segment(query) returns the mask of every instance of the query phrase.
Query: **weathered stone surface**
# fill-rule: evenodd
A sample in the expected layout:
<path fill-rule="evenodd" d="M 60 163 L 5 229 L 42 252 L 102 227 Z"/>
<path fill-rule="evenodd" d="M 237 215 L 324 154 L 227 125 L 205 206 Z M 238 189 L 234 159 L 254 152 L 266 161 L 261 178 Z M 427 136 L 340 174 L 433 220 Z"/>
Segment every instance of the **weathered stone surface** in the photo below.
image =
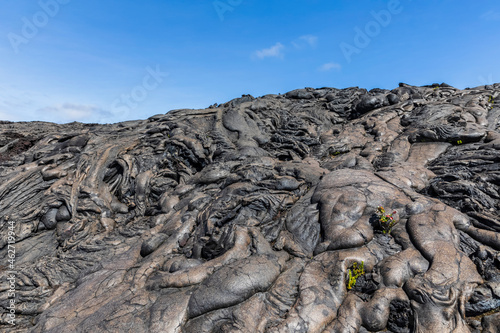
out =
<path fill-rule="evenodd" d="M 104 125 L 0 122 L 0 261 L 0 332 L 361 332 L 389 330 L 393 332 L 498 332 L 500 303 L 500 125 L 500 84 L 460 90 L 445 84 L 419 87 L 402 84 L 396 89 L 297 89 L 284 95 L 246 96 L 203 110 L 176 110 L 144 120 Z M 376 211 L 382 205 L 398 222 L 387 235 L 381 232 Z M 15 329 L 10 326 L 8 314 L 10 286 L 16 289 Z M 364 272 L 348 290 L 349 272 L 355 262 L 364 266 Z M 16 247 L 15 263 L 9 268 L 9 245 Z M 14 232 L 15 244 L 9 244 L 9 230 Z M 15 269 L 15 281 L 7 279 Z"/>

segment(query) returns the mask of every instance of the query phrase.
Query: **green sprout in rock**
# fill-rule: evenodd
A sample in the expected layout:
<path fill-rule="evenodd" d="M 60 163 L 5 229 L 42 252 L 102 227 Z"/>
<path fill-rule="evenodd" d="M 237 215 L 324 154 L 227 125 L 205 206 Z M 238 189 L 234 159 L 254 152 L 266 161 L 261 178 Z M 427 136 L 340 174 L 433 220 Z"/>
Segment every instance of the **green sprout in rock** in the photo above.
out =
<path fill-rule="evenodd" d="M 365 274 L 364 269 L 364 261 L 361 261 L 361 264 L 358 264 L 358 262 L 354 262 L 350 268 L 349 267 L 348 272 L 347 289 L 350 290 L 355 286 L 356 282 L 357 279 L 361 276 Z"/>
<path fill-rule="evenodd" d="M 393 226 L 397 224 L 397 223 L 396 219 L 395 221 L 393 215 L 396 214 L 396 211 L 391 212 L 393 213 L 387 214 L 386 212 L 384 208 L 385 207 L 379 206 L 377 210 L 379 215 L 379 219 L 378 220 L 380 228 L 384 234 L 390 233 L 391 230 Z"/>
<path fill-rule="evenodd" d="M 339 155 L 343 153 L 339 151 L 334 151 L 336 152 L 330 153 L 330 158 L 334 158 Z"/>

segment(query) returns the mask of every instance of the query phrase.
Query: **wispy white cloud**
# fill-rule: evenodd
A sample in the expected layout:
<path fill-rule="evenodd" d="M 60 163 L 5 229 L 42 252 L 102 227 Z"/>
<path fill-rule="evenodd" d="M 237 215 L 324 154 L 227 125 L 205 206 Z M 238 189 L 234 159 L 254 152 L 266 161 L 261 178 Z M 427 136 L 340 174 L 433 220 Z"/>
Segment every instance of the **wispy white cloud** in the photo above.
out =
<path fill-rule="evenodd" d="M 0 120 L 16 121 L 35 120 L 32 116 L 33 110 L 49 102 L 48 96 L 44 94 L 22 89 L 19 88 L 13 85 L 8 85 L 6 86 L 0 86 Z"/>
<path fill-rule="evenodd" d="M 48 100 L 48 96 L 44 94 L 26 90 L 18 88 L 14 86 L 0 86 L 0 108 L 3 108 L 7 110 L 12 109 L 10 110 L 28 107 L 35 105 L 37 100 L 38 101 Z"/>
<path fill-rule="evenodd" d="M 340 64 L 332 62 L 328 63 L 326 63 L 322 65 L 319 69 L 321 71 L 325 71 L 323 72 L 334 70 L 340 70 L 342 68 Z"/>
<path fill-rule="evenodd" d="M 16 116 L 7 112 L 3 111 L 0 110 L 0 120 L 7 121 L 14 121 L 19 120 L 15 117 Z"/>
<path fill-rule="evenodd" d="M 263 58 L 273 57 L 282 59 L 284 57 L 284 53 L 283 53 L 285 46 L 279 42 L 276 43 L 276 44 L 269 48 L 264 49 L 254 52 L 254 56 L 259 59 L 265 59 Z"/>
<path fill-rule="evenodd" d="M 487 21 L 500 21 L 500 12 L 491 10 L 490 11 L 483 13 L 480 18 Z"/>
<path fill-rule="evenodd" d="M 71 96 L 62 96 L 52 95 L 50 96 L 46 94 L 23 89 L 13 85 L 0 85 L 0 120 L 17 121 L 50 121 L 60 123 L 76 121 L 87 122 L 113 122 L 122 120 L 117 115 L 112 113 L 109 109 L 76 100 Z"/>
<path fill-rule="evenodd" d="M 286 48 L 282 43 L 278 42 L 276 44 L 268 48 L 263 49 L 255 51 L 252 55 L 252 58 L 262 59 L 266 58 L 270 58 L 272 57 L 282 59 L 284 58 L 284 51 Z M 302 35 L 296 39 L 291 42 L 291 46 L 298 50 L 306 48 L 315 48 L 318 43 L 318 37 L 313 35 Z"/>
<path fill-rule="evenodd" d="M 93 105 L 89 105 L 66 103 L 61 104 L 53 106 L 49 106 L 38 109 L 36 112 L 40 114 L 44 118 L 58 119 L 58 122 L 79 121 L 87 122 L 92 121 L 101 121 L 112 117 L 112 114 L 108 111 Z"/>
<path fill-rule="evenodd" d="M 292 44 L 296 49 L 301 49 L 307 46 L 310 47 L 315 48 L 318 42 L 318 37 L 313 35 L 304 35 L 300 37 L 292 42 Z"/>

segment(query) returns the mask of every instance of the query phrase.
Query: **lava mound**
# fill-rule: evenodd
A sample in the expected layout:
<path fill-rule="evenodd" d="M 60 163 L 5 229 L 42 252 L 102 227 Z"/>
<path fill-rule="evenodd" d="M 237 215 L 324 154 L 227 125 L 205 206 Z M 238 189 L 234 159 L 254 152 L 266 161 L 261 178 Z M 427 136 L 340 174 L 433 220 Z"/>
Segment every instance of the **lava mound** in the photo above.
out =
<path fill-rule="evenodd" d="M 208 332 L 446 332 L 498 332 L 500 313 L 500 84 L 460 90 L 444 84 L 419 87 L 401 84 L 394 90 L 349 88 L 298 89 L 282 95 L 267 95 L 257 98 L 248 95 L 202 110 L 181 109 L 141 120 L 110 124 L 69 124 L 0 122 L 0 308 L 0 332 Z"/>

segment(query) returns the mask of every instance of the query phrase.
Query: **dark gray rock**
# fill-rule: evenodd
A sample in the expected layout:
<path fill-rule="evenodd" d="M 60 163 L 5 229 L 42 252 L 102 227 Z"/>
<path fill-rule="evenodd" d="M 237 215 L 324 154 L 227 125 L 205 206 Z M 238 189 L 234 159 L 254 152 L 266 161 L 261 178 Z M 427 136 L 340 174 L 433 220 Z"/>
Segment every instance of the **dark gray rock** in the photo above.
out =
<path fill-rule="evenodd" d="M 278 276 L 280 272 L 280 265 L 272 258 L 268 258 L 265 256 L 251 256 L 228 265 L 216 271 L 199 286 L 192 294 L 188 306 L 188 317 L 193 318 L 210 311 L 234 305 L 242 302 L 257 293 L 267 290 Z"/>
<path fill-rule="evenodd" d="M 361 114 L 365 113 L 374 109 L 389 105 L 389 101 L 388 101 L 386 96 L 382 95 L 364 95 L 356 105 L 356 111 Z"/>

